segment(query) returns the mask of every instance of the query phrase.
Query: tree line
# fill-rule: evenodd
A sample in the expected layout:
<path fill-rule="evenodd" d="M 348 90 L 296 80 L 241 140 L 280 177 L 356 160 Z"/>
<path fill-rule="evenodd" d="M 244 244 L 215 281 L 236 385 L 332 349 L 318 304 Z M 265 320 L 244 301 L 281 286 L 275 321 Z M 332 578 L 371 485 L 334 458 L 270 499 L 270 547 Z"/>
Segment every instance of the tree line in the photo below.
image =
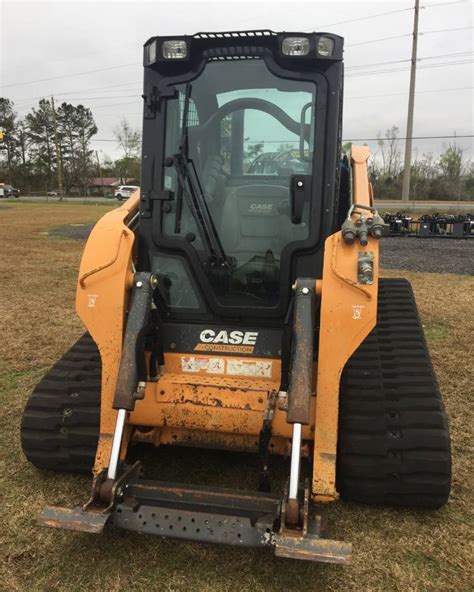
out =
<path fill-rule="evenodd" d="M 440 154 L 428 153 L 419 154 L 415 151 L 411 166 L 410 200 L 474 200 L 474 162 L 465 156 L 465 152 L 455 139 L 443 146 L 443 150 Z M 369 178 L 374 187 L 374 195 L 379 198 L 387 199 L 400 199 L 402 191 L 403 169 L 402 155 L 399 138 L 399 128 L 394 126 L 383 133 L 379 133 L 377 144 L 378 150 L 371 155 L 368 165 Z M 343 150 L 348 153 L 351 146 L 350 142 L 343 145 Z"/>
<path fill-rule="evenodd" d="M 76 193 L 85 194 L 94 177 L 115 177 L 126 183 L 133 178 L 137 183 L 140 178 L 140 158 L 141 134 L 124 119 L 120 120 L 113 132 L 122 153 L 120 158 L 112 160 L 103 155 L 99 158 L 98 154 L 91 148 L 91 141 L 98 131 L 91 109 L 84 106 L 62 102 L 54 112 L 52 103 L 44 98 L 22 118 L 18 117 L 12 101 L 6 98 L 0 98 L 0 129 L 4 134 L 4 140 L 0 147 L 0 182 L 5 182 L 21 189 L 22 193 L 33 191 L 45 192 L 58 189 L 56 140 L 57 142 L 64 190 L 66 194 Z M 463 150 L 455 140 L 444 146 L 441 154 L 426 153 L 421 155 L 415 153 L 411 168 L 410 200 L 474 200 L 474 163 L 466 158 Z M 369 177 L 377 197 L 385 199 L 400 199 L 403 174 L 402 156 L 399 139 L 399 129 L 394 126 L 383 133 L 378 133 L 377 151 L 371 155 L 369 163 Z M 248 166 L 263 151 L 264 143 L 257 143 L 246 147 L 245 161 Z M 282 152 L 291 148 L 290 144 L 282 144 L 276 151 Z M 352 144 L 345 143 L 342 151 L 347 154 Z"/>
<path fill-rule="evenodd" d="M 62 177 L 62 183 L 65 194 L 79 193 L 84 195 L 94 177 L 108 176 L 117 177 L 125 183 L 130 178 L 138 180 L 140 175 L 139 155 L 141 140 L 140 132 L 132 127 L 123 118 L 114 129 L 114 135 L 124 155 L 114 161 L 104 156 L 100 158 L 91 146 L 91 141 L 98 131 L 91 109 L 81 104 L 75 105 L 65 102 L 54 108 L 54 103 L 44 98 L 23 117 L 18 116 L 13 102 L 7 98 L 0 98 L 0 129 L 3 133 L 3 141 L 0 145 L 0 181 L 19 187 L 24 194 L 32 191 L 45 192 L 58 189 L 58 156 Z"/>

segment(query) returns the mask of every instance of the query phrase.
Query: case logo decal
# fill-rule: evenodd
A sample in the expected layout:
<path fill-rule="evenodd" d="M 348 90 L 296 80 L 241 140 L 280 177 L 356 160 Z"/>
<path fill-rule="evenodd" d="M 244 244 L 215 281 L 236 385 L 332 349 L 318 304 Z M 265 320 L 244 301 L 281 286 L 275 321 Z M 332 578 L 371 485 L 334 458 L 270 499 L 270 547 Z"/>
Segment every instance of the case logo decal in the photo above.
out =
<path fill-rule="evenodd" d="M 200 351 L 210 351 L 244 353 L 253 353 L 259 332 L 233 330 L 229 331 L 225 330 L 215 331 L 212 329 L 204 329 L 200 334 L 200 341 L 194 349 Z"/>

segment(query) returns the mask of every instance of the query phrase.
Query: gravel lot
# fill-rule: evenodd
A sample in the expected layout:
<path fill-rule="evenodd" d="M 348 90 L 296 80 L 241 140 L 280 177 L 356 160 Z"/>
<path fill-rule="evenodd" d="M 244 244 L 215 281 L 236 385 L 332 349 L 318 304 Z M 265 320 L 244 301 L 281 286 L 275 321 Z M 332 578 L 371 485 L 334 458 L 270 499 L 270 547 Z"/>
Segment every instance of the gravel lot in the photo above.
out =
<path fill-rule="evenodd" d="M 419 272 L 446 273 L 469 275 L 474 275 L 474 239 L 411 238 L 403 237 L 388 237 L 381 240 L 381 267 L 387 269 L 401 269 Z"/>
<path fill-rule="evenodd" d="M 446 239 L 394 237 L 388 237 L 381 240 L 381 267 L 385 269 L 400 269 L 419 272 L 446 273 L 469 275 L 474 275 L 474 239 Z M 86 240 L 94 224 L 85 224 L 83 225 L 70 225 L 58 227 L 50 230 L 49 234 L 66 238 L 81 240 Z"/>

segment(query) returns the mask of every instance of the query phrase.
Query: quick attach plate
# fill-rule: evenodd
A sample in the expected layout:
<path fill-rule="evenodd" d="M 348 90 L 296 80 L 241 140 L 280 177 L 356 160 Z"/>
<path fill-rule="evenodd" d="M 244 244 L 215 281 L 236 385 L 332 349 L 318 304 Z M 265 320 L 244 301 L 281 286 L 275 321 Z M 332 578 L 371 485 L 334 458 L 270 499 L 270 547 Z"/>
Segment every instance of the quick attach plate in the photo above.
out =
<path fill-rule="evenodd" d="M 277 556 L 318 561 L 347 564 L 351 557 L 351 544 L 322 538 L 319 517 L 309 518 L 307 498 L 304 505 L 305 525 L 301 530 L 280 529 L 282 499 L 279 495 L 248 491 L 212 488 L 144 480 L 135 476 L 115 490 L 115 502 L 105 511 L 89 506 L 87 510 L 79 508 L 68 510 L 61 508 L 45 508 L 39 523 L 48 526 L 97 533 L 101 532 L 107 523 L 118 528 L 170 538 L 178 538 L 194 541 L 219 543 L 245 547 L 271 547 Z"/>

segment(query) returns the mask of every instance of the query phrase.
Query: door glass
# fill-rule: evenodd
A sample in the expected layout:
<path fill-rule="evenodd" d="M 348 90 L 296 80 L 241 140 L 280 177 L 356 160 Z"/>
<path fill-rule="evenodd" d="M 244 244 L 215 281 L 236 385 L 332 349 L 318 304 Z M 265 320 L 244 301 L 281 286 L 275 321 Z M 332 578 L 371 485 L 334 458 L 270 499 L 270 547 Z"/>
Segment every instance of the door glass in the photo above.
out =
<path fill-rule="evenodd" d="M 187 152 L 184 168 L 178 176 L 175 166 L 164 167 L 164 188 L 173 191 L 174 199 L 166 207 L 162 231 L 167 236 L 183 239 L 196 250 L 220 304 L 231 306 L 277 306 L 280 297 L 281 265 L 286 247 L 308 238 L 310 230 L 310 203 L 305 204 L 302 222 L 294 225 L 291 220 L 290 191 L 290 175 L 311 175 L 312 163 L 316 86 L 309 82 L 280 78 L 271 73 L 263 60 L 246 60 L 235 62 L 209 62 L 198 78 L 185 85 L 178 85 L 178 96 L 167 101 L 165 156 Z M 215 251 L 223 256 L 214 257 Z"/>

